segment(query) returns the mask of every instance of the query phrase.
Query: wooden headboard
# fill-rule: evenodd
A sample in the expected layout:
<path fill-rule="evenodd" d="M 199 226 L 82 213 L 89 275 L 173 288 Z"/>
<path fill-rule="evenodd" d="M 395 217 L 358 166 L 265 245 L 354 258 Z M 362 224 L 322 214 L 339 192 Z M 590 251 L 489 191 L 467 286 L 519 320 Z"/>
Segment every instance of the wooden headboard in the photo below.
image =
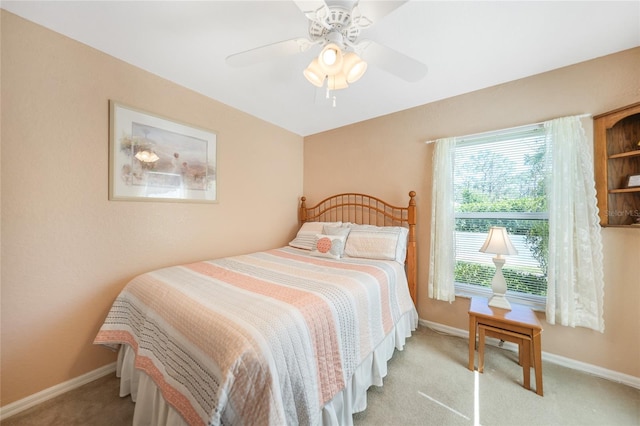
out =
<path fill-rule="evenodd" d="M 416 212 L 415 191 L 409 191 L 409 202 L 407 207 L 398 207 L 372 196 L 358 193 L 345 193 L 331 196 L 310 207 L 306 207 L 306 197 L 302 196 L 299 211 L 299 218 L 301 223 L 318 221 L 325 222 L 334 222 L 338 221 L 381 226 L 401 226 L 408 227 L 407 257 L 405 262 L 410 294 L 415 304 L 417 305 L 416 291 L 417 287 L 417 269 L 416 224 Z"/>

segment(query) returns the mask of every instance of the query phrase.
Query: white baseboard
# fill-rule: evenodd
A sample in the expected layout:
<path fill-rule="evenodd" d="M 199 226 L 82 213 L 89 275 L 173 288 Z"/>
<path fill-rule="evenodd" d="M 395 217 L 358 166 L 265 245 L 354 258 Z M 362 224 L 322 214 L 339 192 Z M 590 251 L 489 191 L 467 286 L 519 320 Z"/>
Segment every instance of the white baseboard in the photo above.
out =
<path fill-rule="evenodd" d="M 633 388 L 640 389 L 640 377 L 636 377 L 572 359 L 542 351 L 542 357 L 543 361 L 547 361 L 562 366 L 587 373 L 599 377 L 624 384 Z M 467 330 L 460 329 L 429 321 L 420 319 L 418 324 L 432 329 L 438 332 L 468 339 L 469 335 Z M 504 342 L 503 348 L 516 352 L 517 350 L 517 345 L 509 342 Z M 486 343 L 498 346 L 499 339 L 492 339 L 488 338 Z"/>
<path fill-rule="evenodd" d="M 112 373 L 116 372 L 116 363 L 113 362 L 83 375 L 59 384 L 22 399 L 6 405 L 0 408 L 0 422 L 7 418 L 53 398 L 74 389 Z"/>

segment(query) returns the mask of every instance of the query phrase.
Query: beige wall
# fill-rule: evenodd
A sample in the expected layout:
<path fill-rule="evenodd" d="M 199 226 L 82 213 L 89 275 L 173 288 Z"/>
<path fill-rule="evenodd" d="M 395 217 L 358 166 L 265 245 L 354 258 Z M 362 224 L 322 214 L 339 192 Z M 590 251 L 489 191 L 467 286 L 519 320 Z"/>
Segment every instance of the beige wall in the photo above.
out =
<path fill-rule="evenodd" d="M 419 258 L 418 309 L 421 318 L 461 329 L 467 329 L 468 299 L 459 298 L 452 304 L 427 299 L 427 291 L 432 173 L 430 167 L 433 146 L 423 143 L 440 137 L 459 136 L 538 122 L 558 117 L 586 113 L 597 114 L 640 101 L 640 48 L 631 50 L 524 79 L 418 107 L 305 138 L 304 157 L 304 192 L 312 202 L 332 193 L 352 191 L 370 193 L 399 204 L 406 204 L 409 190 L 417 190 L 418 218 L 418 254 Z M 551 326 L 544 321 L 543 350 L 548 352 L 640 378 L 640 280 L 637 273 L 640 260 L 640 229 L 620 229 L 608 228 L 603 230 L 605 273 L 605 314 L 606 330 L 604 334 L 586 329 Z M 586 131 L 592 136 L 591 119 Z"/>
<path fill-rule="evenodd" d="M 128 280 L 137 274 L 157 267 L 284 245 L 297 229 L 297 203 L 302 190 L 303 138 L 188 90 L 20 18 L 2 10 L 1 90 L 2 152 L 1 176 L 2 188 L 1 376 L 2 406 L 81 375 L 116 360 L 112 353 L 91 343 L 113 299 Z M 217 204 L 108 201 L 108 165 L 109 99 L 217 132 L 219 177 Z"/>

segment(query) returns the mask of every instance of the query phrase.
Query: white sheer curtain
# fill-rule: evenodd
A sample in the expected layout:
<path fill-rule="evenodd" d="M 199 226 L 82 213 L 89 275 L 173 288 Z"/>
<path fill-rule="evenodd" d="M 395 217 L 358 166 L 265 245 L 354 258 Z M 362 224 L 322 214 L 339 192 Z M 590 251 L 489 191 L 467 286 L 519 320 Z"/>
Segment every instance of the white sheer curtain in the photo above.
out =
<path fill-rule="evenodd" d="M 429 298 L 451 302 L 455 301 L 455 285 L 454 280 L 455 258 L 455 229 L 454 206 L 454 180 L 455 138 L 436 139 L 433 157 L 433 172 L 431 226 L 430 261 L 428 291 Z"/>
<path fill-rule="evenodd" d="M 551 324 L 558 323 L 567 326 L 581 326 L 604 332 L 603 306 L 604 286 L 601 236 L 596 199 L 593 165 L 592 146 L 587 140 L 579 118 L 575 116 L 551 120 L 544 123 L 547 135 L 547 148 L 549 219 L 548 285 L 547 289 L 546 320 Z"/>

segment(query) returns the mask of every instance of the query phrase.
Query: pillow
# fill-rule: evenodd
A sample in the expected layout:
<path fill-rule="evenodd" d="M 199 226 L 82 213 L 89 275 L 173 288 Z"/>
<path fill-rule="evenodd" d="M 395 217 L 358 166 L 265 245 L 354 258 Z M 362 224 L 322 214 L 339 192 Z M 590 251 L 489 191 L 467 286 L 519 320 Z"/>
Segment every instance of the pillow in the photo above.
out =
<path fill-rule="evenodd" d="M 346 236 L 340 235 L 334 235 L 316 234 L 314 247 L 310 254 L 314 256 L 331 258 L 336 259 L 340 259 L 344 252 Z"/>
<path fill-rule="evenodd" d="M 408 229 L 404 227 L 393 226 L 381 227 L 370 225 L 359 225 L 351 224 L 350 231 L 346 242 L 344 256 L 386 260 L 394 260 L 400 263 L 404 263 L 406 256 Z"/>
<path fill-rule="evenodd" d="M 338 227 L 343 223 L 339 222 L 305 222 L 299 230 L 295 238 L 289 244 L 290 246 L 303 249 L 310 250 L 314 249 L 316 235 L 323 233 L 323 226 L 332 227 Z"/>
<path fill-rule="evenodd" d="M 329 235 L 343 236 L 347 237 L 350 232 L 351 228 L 344 226 L 332 226 L 324 225 L 323 228 L 322 234 Z"/>

